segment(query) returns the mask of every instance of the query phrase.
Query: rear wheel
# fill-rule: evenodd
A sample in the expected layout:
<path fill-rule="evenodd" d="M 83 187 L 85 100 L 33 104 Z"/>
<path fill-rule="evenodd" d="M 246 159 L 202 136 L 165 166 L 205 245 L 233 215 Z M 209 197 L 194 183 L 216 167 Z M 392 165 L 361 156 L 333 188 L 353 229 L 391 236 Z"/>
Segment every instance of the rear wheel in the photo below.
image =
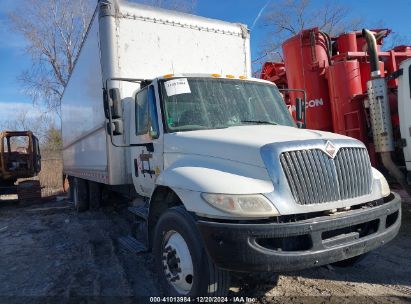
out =
<path fill-rule="evenodd" d="M 67 176 L 64 183 L 65 191 L 67 191 L 67 197 L 69 201 L 74 201 L 74 193 L 73 189 L 74 187 L 73 182 L 74 184 L 74 177 L 70 176 Z"/>
<path fill-rule="evenodd" d="M 97 183 L 98 182 L 89 181 L 88 184 L 89 204 L 91 210 L 95 210 L 99 209 L 101 204 L 102 198 L 102 189 L 101 184 Z"/>
<path fill-rule="evenodd" d="M 82 212 L 88 209 L 89 208 L 88 191 L 87 183 L 84 179 L 76 178 L 78 177 L 73 177 L 73 181 L 72 183 L 73 187 L 71 187 L 73 192 L 73 200 L 75 207 L 75 208 L 78 212 Z"/>
<path fill-rule="evenodd" d="M 156 226 L 153 243 L 153 250 L 155 257 L 157 270 L 160 275 L 160 279 L 166 295 L 175 296 L 223 296 L 227 294 L 230 286 L 230 276 L 229 272 L 219 269 L 209 257 L 203 245 L 196 225 L 190 214 L 182 207 L 173 207 L 162 214 Z"/>

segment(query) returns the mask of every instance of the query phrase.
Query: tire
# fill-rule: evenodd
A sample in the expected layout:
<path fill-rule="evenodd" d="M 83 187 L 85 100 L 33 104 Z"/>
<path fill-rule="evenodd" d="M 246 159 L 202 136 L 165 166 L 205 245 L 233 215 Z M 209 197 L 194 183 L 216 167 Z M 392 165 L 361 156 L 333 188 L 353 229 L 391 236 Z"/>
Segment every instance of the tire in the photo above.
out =
<path fill-rule="evenodd" d="M 330 265 L 343 268 L 351 267 L 354 266 L 363 260 L 367 255 L 367 253 L 347 259 L 341 261 L 335 262 Z"/>
<path fill-rule="evenodd" d="M 73 177 L 73 200 L 75 208 L 77 212 L 81 212 L 86 211 L 89 207 L 88 193 L 88 189 L 86 180 L 75 177 Z"/>
<path fill-rule="evenodd" d="M 70 176 L 67 176 L 68 186 L 66 192 L 67 190 L 67 199 L 70 201 L 74 202 L 74 190 L 73 192 L 74 186 L 74 177 Z"/>
<path fill-rule="evenodd" d="M 101 184 L 92 181 L 88 181 L 88 190 L 89 204 L 90 210 L 97 210 L 100 208 L 102 199 L 102 189 Z"/>
<path fill-rule="evenodd" d="M 198 230 L 196 224 L 191 216 L 182 206 L 170 208 L 161 215 L 155 229 L 153 243 L 153 251 L 155 258 L 155 263 L 156 269 L 160 276 L 160 280 L 165 294 L 169 296 L 223 296 L 227 295 L 230 285 L 230 273 L 217 268 L 214 263 L 208 255 L 204 247 Z"/>

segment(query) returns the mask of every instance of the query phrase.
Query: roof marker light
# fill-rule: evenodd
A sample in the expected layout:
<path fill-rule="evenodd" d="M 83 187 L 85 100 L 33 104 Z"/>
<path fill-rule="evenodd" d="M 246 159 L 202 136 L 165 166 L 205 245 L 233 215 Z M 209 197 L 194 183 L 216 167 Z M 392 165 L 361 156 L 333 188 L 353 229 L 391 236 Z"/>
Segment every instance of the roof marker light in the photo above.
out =
<path fill-rule="evenodd" d="M 171 78 L 175 75 L 173 74 L 167 74 L 162 77 L 164 78 Z"/>
<path fill-rule="evenodd" d="M 211 74 L 212 77 L 221 77 L 221 75 L 219 74 Z"/>
<path fill-rule="evenodd" d="M 226 75 L 226 78 L 229 78 L 232 79 L 236 77 L 233 75 Z"/>
<path fill-rule="evenodd" d="M 238 76 L 240 77 L 238 78 L 243 80 L 248 78 L 245 76 Z"/>

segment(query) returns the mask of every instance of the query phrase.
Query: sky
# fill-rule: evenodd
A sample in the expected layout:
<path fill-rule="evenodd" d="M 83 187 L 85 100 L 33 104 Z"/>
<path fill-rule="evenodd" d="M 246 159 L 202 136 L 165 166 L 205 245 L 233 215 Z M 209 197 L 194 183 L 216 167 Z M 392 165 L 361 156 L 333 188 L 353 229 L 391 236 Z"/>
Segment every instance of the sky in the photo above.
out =
<path fill-rule="evenodd" d="M 30 58 L 23 52 L 26 44 L 22 37 L 13 33 L 10 28 L 6 16 L 7 12 L 12 11 L 19 2 L 15 0 L 0 0 L 0 125 L 6 120 L 12 119 L 22 110 L 28 110 L 33 118 L 40 113 L 33 106 L 30 98 L 23 93 L 21 85 L 17 80 L 18 76 L 31 65 Z M 197 6 L 195 14 L 206 17 L 247 24 L 251 32 L 251 42 L 252 60 L 260 57 L 262 53 L 261 49 L 269 34 L 269 28 L 264 26 L 262 17 L 265 11 L 279 3 L 279 0 L 197 0 Z M 388 7 L 389 1 L 377 0 L 360 1 L 356 0 L 344 0 L 344 4 L 350 8 L 351 17 L 361 17 L 367 24 L 383 24 L 411 41 L 411 0 L 396 0 L 392 6 Z M 312 0 L 314 7 L 321 7 L 325 2 L 321 0 Z"/>

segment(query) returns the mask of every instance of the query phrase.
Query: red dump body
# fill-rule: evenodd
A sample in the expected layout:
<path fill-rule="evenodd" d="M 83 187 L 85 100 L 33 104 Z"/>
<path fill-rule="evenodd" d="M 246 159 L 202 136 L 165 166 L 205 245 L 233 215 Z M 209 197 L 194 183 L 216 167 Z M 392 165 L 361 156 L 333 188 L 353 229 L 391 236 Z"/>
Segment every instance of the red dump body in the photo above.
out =
<path fill-rule="evenodd" d="M 375 165 L 375 156 L 367 106 L 367 82 L 370 78 L 370 65 L 368 60 L 367 45 L 365 40 L 360 32 L 350 32 L 331 38 L 316 28 L 305 30 L 284 42 L 282 46 L 283 50 L 284 62 L 264 62 L 260 78 L 272 81 L 281 89 L 304 89 L 307 95 L 306 106 L 306 127 L 310 129 L 329 131 L 357 138 L 365 143 L 370 153 L 371 160 Z M 378 47 L 378 54 L 380 61 L 380 69 L 382 77 L 389 77 L 388 86 L 391 114 L 395 139 L 400 141 L 397 102 L 397 90 L 398 80 L 390 76 L 399 69 L 400 62 L 411 57 L 411 46 L 398 46 L 389 51 L 381 51 L 383 40 L 391 31 L 386 29 L 374 29 Z M 296 97 L 302 97 L 301 93 L 291 92 L 285 95 L 285 102 L 293 108 Z"/>

